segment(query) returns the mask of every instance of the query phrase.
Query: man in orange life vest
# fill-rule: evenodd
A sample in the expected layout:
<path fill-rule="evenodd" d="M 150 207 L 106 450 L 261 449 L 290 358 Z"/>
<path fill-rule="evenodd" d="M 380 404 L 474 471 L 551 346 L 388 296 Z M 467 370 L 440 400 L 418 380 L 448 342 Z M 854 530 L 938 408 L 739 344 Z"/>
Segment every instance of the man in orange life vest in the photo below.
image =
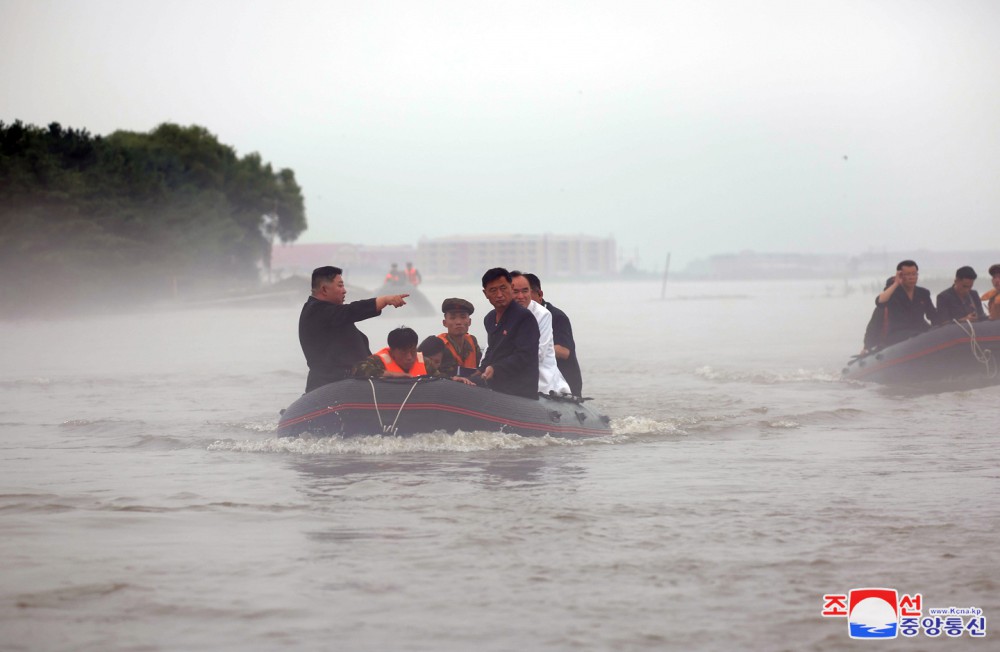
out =
<path fill-rule="evenodd" d="M 476 338 L 468 332 L 471 324 L 470 316 L 474 311 L 474 307 L 469 301 L 459 298 L 448 298 L 441 304 L 444 317 L 442 324 L 448 331 L 437 336 L 444 343 L 445 351 L 441 365 L 441 371 L 451 376 L 469 376 L 477 369 L 482 357 L 482 351 Z"/>
<path fill-rule="evenodd" d="M 407 282 L 411 285 L 416 286 L 420 284 L 422 280 L 422 277 L 417 269 L 413 267 L 412 262 L 407 262 L 405 273 Z"/>
<path fill-rule="evenodd" d="M 389 332 L 387 339 L 388 346 L 370 356 L 354 367 L 353 373 L 354 377 L 362 378 L 381 377 L 410 377 L 434 375 L 438 372 L 434 365 L 424 360 L 423 354 L 417 351 L 418 336 L 413 329 L 406 327 L 400 327 Z"/>

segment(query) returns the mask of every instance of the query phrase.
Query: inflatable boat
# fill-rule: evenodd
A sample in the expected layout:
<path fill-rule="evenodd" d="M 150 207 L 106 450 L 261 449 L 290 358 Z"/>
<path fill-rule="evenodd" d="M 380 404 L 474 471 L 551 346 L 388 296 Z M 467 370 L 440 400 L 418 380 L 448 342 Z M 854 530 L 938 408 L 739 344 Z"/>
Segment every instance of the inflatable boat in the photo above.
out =
<path fill-rule="evenodd" d="M 959 383 L 967 385 L 988 385 L 1000 382 L 997 365 L 1000 360 L 1000 321 L 981 322 L 953 322 L 930 330 L 898 343 L 852 359 L 842 373 L 842 378 L 894 385 L 913 385 L 933 383 Z"/>
<path fill-rule="evenodd" d="M 384 434 L 403 436 L 438 431 L 497 431 L 529 436 L 587 437 L 611 434 L 609 419 L 586 406 L 582 399 L 539 396 L 538 400 L 509 395 L 444 379 L 423 377 L 395 379 L 346 379 L 320 387 L 302 396 L 283 411 L 276 432 L 283 437 L 303 435 L 323 436 L 338 435 L 346 436 Z"/>

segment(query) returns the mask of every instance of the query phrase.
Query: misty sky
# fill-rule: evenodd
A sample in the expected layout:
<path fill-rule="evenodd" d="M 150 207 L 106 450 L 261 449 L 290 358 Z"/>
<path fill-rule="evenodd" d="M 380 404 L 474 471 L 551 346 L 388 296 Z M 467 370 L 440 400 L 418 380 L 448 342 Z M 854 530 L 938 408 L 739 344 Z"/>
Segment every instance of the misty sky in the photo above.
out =
<path fill-rule="evenodd" d="M 1000 194 L 1000 2 L 940 1 L 584 1 L 189 2 L 0 0 L 0 120 L 43 125 L 53 121 L 104 135 L 118 129 L 148 131 L 164 121 L 203 125 L 242 155 L 256 150 L 275 166 L 293 168 L 304 190 L 309 228 L 301 242 L 406 243 L 456 233 L 581 233 L 615 236 L 626 258 L 638 251 L 644 266 L 659 266 L 668 250 L 679 263 L 709 254 L 741 250 L 861 253 L 870 250 L 995 248 Z"/>

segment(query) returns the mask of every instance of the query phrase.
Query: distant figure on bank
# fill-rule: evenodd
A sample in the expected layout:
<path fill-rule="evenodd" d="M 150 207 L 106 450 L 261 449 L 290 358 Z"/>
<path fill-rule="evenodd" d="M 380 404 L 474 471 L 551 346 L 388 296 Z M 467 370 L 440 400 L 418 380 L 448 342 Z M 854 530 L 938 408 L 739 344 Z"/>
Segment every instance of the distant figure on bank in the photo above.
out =
<path fill-rule="evenodd" d="M 540 280 L 535 274 L 525 272 L 524 276 L 528 279 L 532 299 L 547 309 L 552 315 L 553 342 L 557 366 L 568 384 L 573 395 L 582 397 L 582 376 L 576 353 L 576 347 L 571 323 L 567 315 L 561 310 L 549 302 L 545 302 Z"/>
<path fill-rule="evenodd" d="M 482 358 L 482 351 L 475 336 L 470 334 L 471 316 L 474 312 L 474 307 L 471 302 L 460 298 L 448 298 L 442 303 L 443 325 L 447 331 L 437 336 L 445 350 L 442 360 L 441 371 L 450 375 L 468 376 L 475 372 Z"/>
<path fill-rule="evenodd" d="M 987 309 L 989 320 L 1000 320 L 1000 301 L 997 297 L 1000 295 L 1000 264 L 994 264 L 989 269 L 993 288 L 982 295 L 981 300 L 987 303 Z"/>
<path fill-rule="evenodd" d="M 977 275 L 973 268 L 969 266 L 964 266 L 957 269 L 952 287 L 945 290 L 937 295 L 937 325 L 947 324 L 953 320 L 960 322 L 967 321 L 986 321 L 987 317 L 982 306 L 982 301 L 976 291 L 972 289 Z"/>
<path fill-rule="evenodd" d="M 484 318 L 488 347 L 481 362 L 479 374 L 473 376 L 473 380 L 482 380 L 492 389 L 504 393 L 537 399 L 538 381 L 538 361 L 539 331 L 537 322 L 531 312 L 513 300 L 510 274 L 505 268 L 491 268 L 482 277 L 483 293 L 494 308 Z"/>
<path fill-rule="evenodd" d="M 418 286 L 422 281 L 421 273 L 415 268 L 413 266 L 412 262 L 407 262 L 405 273 L 407 282 L 413 286 Z"/>
<path fill-rule="evenodd" d="M 422 353 L 417 350 L 418 336 L 412 328 L 400 327 L 389 332 L 387 339 L 387 346 L 354 366 L 352 374 L 356 378 L 390 377 L 411 377 L 433 375 L 438 370 L 425 359 Z"/>
<path fill-rule="evenodd" d="M 876 299 L 876 305 L 885 306 L 884 338 L 879 344 L 883 346 L 891 345 L 928 330 L 931 323 L 936 323 L 936 311 L 930 293 L 927 289 L 917 286 L 919 272 L 916 262 L 909 260 L 903 260 L 897 266 L 897 272 L 891 284 Z"/>
<path fill-rule="evenodd" d="M 390 269 L 387 273 L 384 280 L 384 285 L 397 285 L 403 283 L 403 278 L 397 263 L 392 263 Z"/>
<path fill-rule="evenodd" d="M 399 307 L 405 305 L 408 294 L 387 295 L 344 304 L 347 292 L 343 281 L 341 268 L 332 266 L 316 268 L 312 274 L 312 293 L 302 308 L 299 321 L 299 340 L 309 368 L 306 393 L 326 384 L 347 378 L 353 366 L 371 354 L 368 338 L 355 326 L 357 322 L 379 315 L 386 306 Z"/>
<path fill-rule="evenodd" d="M 539 330 L 539 343 L 537 356 L 539 372 L 538 383 L 538 392 L 545 395 L 552 393 L 561 394 L 571 394 L 570 387 L 558 368 L 556 361 L 553 339 L 552 316 L 549 311 L 531 298 L 530 284 L 526 276 L 518 271 L 511 271 L 512 287 L 515 302 L 531 311 L 538 324 Z"/>

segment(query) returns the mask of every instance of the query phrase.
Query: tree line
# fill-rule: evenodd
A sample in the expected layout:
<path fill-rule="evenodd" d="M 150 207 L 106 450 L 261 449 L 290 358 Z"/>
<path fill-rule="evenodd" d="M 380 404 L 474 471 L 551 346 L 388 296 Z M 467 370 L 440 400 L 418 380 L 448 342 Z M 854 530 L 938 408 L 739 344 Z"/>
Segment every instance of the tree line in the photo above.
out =
<path fill-rule="evenodd" d="M 293 242 L 306 228 L 303 196 L 291 169 L 274 170 L 255 152 L 242 157 L 203 127 L 163 124 L 148 133 L 118 131 L 104 137 L 53 123 L 44 128 L 15 122 L 0 125 L 0 310 L 6 315 L 30 314 L 160 299 L 176 294 L 177 289 L 256 285 L 268 263 L 274 239 Z"/>

